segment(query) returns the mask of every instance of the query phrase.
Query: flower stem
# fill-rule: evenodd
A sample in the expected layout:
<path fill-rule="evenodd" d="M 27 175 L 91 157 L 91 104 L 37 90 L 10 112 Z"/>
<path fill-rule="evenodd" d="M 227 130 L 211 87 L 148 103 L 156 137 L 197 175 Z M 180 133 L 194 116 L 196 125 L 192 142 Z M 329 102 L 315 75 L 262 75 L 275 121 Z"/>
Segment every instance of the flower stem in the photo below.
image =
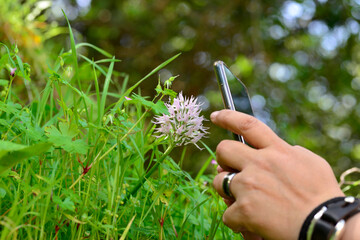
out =
<path fill-rule="evenodd" d="M 130 197 L 131 196 L 135 196 L 135 195 L 148 178 L 153 174 L 155 170 L 157 170 L 160 165 L 173 149 L 175 146 L 175 144 L 173 142 L 166 150 L 158 161 L 150 168 L 148 172 L 143 175 L 138 181 L 131 191 L 127 193 L 127 194 L 124 200 L 124 206 Z"/>

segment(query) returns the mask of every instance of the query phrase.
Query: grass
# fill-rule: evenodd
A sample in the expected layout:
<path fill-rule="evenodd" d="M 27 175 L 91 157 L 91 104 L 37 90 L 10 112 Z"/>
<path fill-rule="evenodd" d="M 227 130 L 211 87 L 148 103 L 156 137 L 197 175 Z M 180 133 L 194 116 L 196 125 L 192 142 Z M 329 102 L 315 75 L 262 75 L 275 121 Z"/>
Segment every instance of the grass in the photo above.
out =
<path fill-rule="evenodd" d="M 129 75 L 115 71 L 115 64 L 120 64 L 118 60 L 102 49 L 87 43 L 76 44 L 69 24 L 71 49 L 61 51 L 55 60 L 49 58 L 47 71 L 41 79 L 47 79 L 46 82 L 31 82 L 31 67 L 22 61 L 15 46 L 9 47 L 1 43 L 0 70 L 1 81 L 0 110 L 0 239 L 241 239 L 240 235 L 236 235 L 222 224 L 221 217 L 225 205 L 211 187 L 212 176 L 203 175 L 204 171 L 209 165 L 214 153 L 203 143 L 204 148 L 209 152 L 209 157 L 201 170 L 195 179 L 179 167 L 177 160 L 170 157 L 173 147 L 167 140 L 153 137 L 155 126 L 151 121 L 155 114 L 167 114 L 163 99 L 174 98 L 177 94 L 168 88 L 171 84 L 153 86 L 158 94 L 152 100 L 141 95 L 141 85 L 156 77 L 157 72 L 178 57 L 177 55 L 164 62 L 132 86 L 128 86 Z M 104 59 L 94 60 L 77 52 L 79 48 L 90 47 L 103 55 Z M 22 88 L 24 81 L 32 87 L 30 93 Z M 17 68 L 13 77 L 10 73 L 12 68 Z"/>

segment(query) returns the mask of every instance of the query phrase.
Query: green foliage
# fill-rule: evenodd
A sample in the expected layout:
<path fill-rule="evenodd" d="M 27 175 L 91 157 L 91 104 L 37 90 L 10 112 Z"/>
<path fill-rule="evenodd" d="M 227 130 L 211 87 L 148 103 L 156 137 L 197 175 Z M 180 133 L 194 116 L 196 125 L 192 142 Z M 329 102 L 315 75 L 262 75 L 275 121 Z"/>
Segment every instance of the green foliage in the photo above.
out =
<path fill-rule="evenodd" d="M 127 86 L 129 75 L 115 70 L 115 63 L 120 62 L 101 49 L 89 44 L 76 44 L 73 35 L 70 34 L 71 50 L 60 52 L 57 58 L 53 59 L 49 56 L 44 82 L 29 81 L 32 77 L 30 66 L 22 61 L 15 47 L 2 46 L 0 66 L 0 75 L 2 79 L 0 103 L 0 219 L 1 239 L 29 239 L 84 239 L 214 239 L 224 236 L 234 239 L 241 237 L 222 225 L 221 214 L 225 206 L 221 199 L 208 184 L 213 177 L 202 174 L 211 161 L 208 161 L 199 175 L 194 180 L 190 174 L 182 170 L 170 154 L 173 147 L 170 143 L 152 136 L 155 128 L 152 122 L 153 114 L 168 114 L 163 99 L 176 97 L 177 93 L 169 89 L 176 77 L 171 77 L 165 85 L 159 83 L 154 85 L 157 94 L 151 99 L 141 95 L 140 83 L 145 82 L 151 86 L 152 76 L 175 59 L 177 55 L 162 63 L 143 78 L 131 86 Z M 80 48 L 92 48 L 104 55 L 105 59 L 94 61 L 76 51 Z M 26 82 L 30 87 L 27 93 L 18 90 Z M 213 156 L 213 152 L 205 146 Z M 12 68 L 18 69 L 13 73 Z"/>
<path fill-rule="evenodd" d="M 53 125 L 46 127 L 45 131 L 48 138 L 49 142 L 51 142 L 54 146 L 61 147 L 66 151 L 70 153 L 73 153 L 86 154 L 88 147 L 86 143 L 83 139 L 81 139 L 71 140 L 79 134 L 79 132 L 76 125 L 74 124 L 70 125 L 66 123 L 60 121 L 59 126 L 59 130 L 54 126 Z"/>
<path fill-rule="evenodd" d="M 47 143 L 41 143 L 30 146 L 26 146 L 18 144 L 13 143 L 8 141 L 0 141 L 0 174 L 12 166 L 22 161 L 23 160 L 33 156 L 39 155 L 45 152 L 50 148 L 51 144 Z"/>

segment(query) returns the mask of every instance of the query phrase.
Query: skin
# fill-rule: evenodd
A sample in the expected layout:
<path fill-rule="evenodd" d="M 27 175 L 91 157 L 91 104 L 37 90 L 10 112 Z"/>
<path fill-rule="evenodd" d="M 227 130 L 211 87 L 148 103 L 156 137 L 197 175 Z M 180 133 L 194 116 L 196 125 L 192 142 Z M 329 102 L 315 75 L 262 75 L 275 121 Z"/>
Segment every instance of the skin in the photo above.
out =
<path fill-rule="evenodd" d="M 290 145 L 277 136 L 268 126 L 251 116 L 242 113 L 228 110 L 211 113 L 211 121 L 215 124 L 232 132 L 242 135 L 251 147 L 237 141 L 229 140 L 224 140 L 219 143 L 216 150 L 218 166 L 218 174 L 214 179 L 213 184 L 215 189 L 223 198 L 228 207 L 223 215 L 223 222 L 235 232 L 243 232 L 247 240 L 272 239 L 297 240 L 304 220 L 313 209 L 323 202 L 332 198 L 344 195 L 339 186 L 330 165 L 321 157 L 302 147 Z M 360 214 L 353 217 L 347 222 L 343 238 L 347 240 L 360 239 Z M 230 172 L 237 172 L 230 185 L 230 190 L 235 198 L 231 199 L 224 194 L 222 187 L 223 177 Z"/>

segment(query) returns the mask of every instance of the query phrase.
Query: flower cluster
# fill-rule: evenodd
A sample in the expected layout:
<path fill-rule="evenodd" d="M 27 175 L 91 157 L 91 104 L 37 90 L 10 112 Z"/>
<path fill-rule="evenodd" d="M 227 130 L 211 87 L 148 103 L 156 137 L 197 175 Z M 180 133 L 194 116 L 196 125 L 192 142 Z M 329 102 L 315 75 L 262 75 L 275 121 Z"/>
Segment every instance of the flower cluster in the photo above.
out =
<path fill-rule="evenodd" d="M 200 106 L 202 105 L 197 103 L 197 99 L 192 96 L 189 98 L 184 97 L 181 91 L 176 99 L 174 99 L 172 104 L 168 103 L 165 103 L 169 113 L 168 115 L 164 114 L 161 116 L 155 116 L 155 120 L 153 123 L 161 125 L 155 131 L 161 135 L 156 137 L 163 137 L 168 138 L 172 141 L 178 146 L 187 144 L 192 143 L 200 149 L 200 148 L 196 143 L 203 137 L 208 133 L 207 128 L 203 126 L 204 117 L 199 115 L 201 111 Z"/>

